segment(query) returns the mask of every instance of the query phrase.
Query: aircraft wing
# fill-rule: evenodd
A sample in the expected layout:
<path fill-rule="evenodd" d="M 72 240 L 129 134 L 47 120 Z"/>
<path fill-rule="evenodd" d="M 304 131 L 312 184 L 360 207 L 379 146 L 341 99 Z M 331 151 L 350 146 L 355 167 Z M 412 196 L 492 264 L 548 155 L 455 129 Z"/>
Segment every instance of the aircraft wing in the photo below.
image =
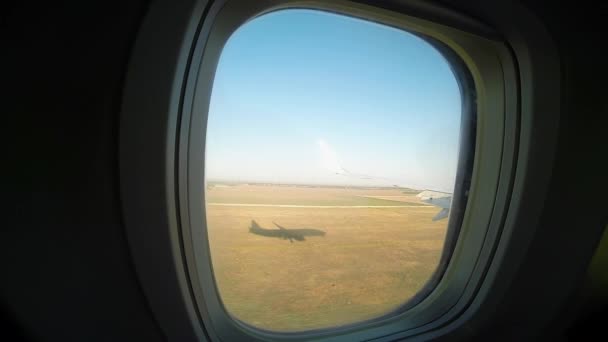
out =
<path fill-rule="evenodd" d="M 449 216 L 452 198 L 452 194 L 436 191 L 426 190 L 417 195 L 423 202 L 431 204 L 438 207 L 443 209 L 431 220 L 435 221 L 443 219 Z"/>

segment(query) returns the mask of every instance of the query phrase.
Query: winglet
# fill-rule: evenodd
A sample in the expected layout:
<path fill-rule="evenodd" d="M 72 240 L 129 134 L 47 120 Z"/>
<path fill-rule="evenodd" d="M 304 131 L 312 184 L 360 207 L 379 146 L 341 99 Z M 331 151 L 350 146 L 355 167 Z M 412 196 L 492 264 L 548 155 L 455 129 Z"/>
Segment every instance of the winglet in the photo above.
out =
<path fill-rule="evenodd" d="M 444 218 L 448 217 L 449 213 L 449 208 L 444 208 L 431 220 L 435 221 L 440 220 Z"/>

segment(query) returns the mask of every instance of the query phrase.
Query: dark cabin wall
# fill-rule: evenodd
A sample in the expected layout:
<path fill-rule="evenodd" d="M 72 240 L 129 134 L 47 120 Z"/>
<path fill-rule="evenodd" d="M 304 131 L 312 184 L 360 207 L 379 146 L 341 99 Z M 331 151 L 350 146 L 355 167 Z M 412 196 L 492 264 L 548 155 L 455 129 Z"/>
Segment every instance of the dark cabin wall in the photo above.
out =
<path fill-rule="evenodd" d="M 4 214 L 0 237 L 0 303 L 6 329 L 0 329 L 0 334 L 10 334 L 37 340 L 76 341 L 162 341 L 163 336 L 148 307 L 134 272 L 122 223 L 117 166 L 117 136 L 122 87 L 131 47 L 147 6 L 146 1 L 89 1 L 23 3 L 4 5 L 0 22 L 2 98 L 4 153 L 2 166 L 7 175 L 2 178 L 2 194 L 10 209 Z"/>
<path fill-rule="evenodd" d="M 557 149 L 551 173 L 542 176 L 550 180 L 550 187 L 538 226 L 542 236 L 534 239 L 529 249 L 518 251 L 525 254 L 525 262 L 520 266 L 516 279 L 509 279 L 510 287 L 495 309 L 495 313 L 478 335 L 479 340 L 545 340 L 576 339 L 591 331 L 603 332 L 602 327 L 592 322 L 599 320 L 596 311 L 606 311 L 605 297 L 602 304 L 597 302 L 601 298 L 589 298 L 587 292 L 588 266 L 608 221 L 608 140 L 605 133 L 608 128 L 608 103 L 606 99 L 608 74 L 606 49 L 601 47 L 606 39 L 603 28 L 608 6 L 601 3 L 535 0 L 522 0 L 522 4 L 542 23 L 556 47 L 560 60 L 560 109 Z M 475 17 L 477 1 L 459 0 L 442 1 L 451 7 L 459 8 Z M 508 17 L 509 13 L 503 14 L 517 26 L 517 17 Z M 537 136 L 539 142 L 543 137 Z"/>
<path fill-rule="evenodd" d="M 605 263 L 608 218 L 608 141 L 606 134 L 608 127 L 608 104 L 606 100 L 608 72 L 608 56 L 603 43 L 605 39 L 605 18 L 608 13 L 608 4 L 589 2 L 556 2 L 553 7 L 539 0 L 529 0 L 524 3 L 543 21 L 559 48 L 562 67 L 562 107 L 564 112 L 560 124 L 559 154 L 553 172 L 553 191 L 549 197 L 545 220 L 549 229 L 554 229 L 559 239 L 548 251 L 537 250 L 536 254 L 545 253 L 545 262 L 554 264 L 550 268 L 542 270 L 539 274 L 558 274 L 572 268 L 577 276 L 565 296 L 565 300 L 543 332 L 546 337 L 555 337 L 562 333 L 563 340 L 578 341 L 594 334 L 605 335 L 604 318 L 608 312 L 608 289 L 604 280 L 608 269 L 598 269 L 597 262 Z M 584 239 L 589 239 L 588 246 L 576 246 Z"/>

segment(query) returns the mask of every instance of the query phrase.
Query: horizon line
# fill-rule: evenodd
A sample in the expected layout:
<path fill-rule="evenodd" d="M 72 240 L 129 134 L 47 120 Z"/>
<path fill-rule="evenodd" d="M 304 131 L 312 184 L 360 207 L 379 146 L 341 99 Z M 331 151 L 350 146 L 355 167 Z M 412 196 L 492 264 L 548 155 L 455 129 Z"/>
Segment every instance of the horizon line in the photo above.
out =
<path fill-rule="evenodd" d="M 377 188 L 400 189 L 407 189 L 419 191 L 427 190 L 429 189 L 424 189 L 412 187 L 397 185 L 373 185 L 351 184 L 322 183 L 302 182 L 284 182 L 278 181 L 246 180 L 239 180 L 217 179 L 206 179 L 205 182 L 208 183 L 228 183 L 251 184 L 261 184 L 284 185 L 292 185 L 315 186 L 345 187 L 369 188 L 372 187 Z"/>

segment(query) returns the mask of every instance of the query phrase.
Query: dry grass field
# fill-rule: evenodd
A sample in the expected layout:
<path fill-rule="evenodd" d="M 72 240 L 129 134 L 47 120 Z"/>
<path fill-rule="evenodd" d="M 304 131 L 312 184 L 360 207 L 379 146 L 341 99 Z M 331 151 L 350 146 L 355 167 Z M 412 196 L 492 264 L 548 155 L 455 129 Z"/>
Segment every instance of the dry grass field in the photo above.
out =
<path fill-rule="evenodd" d="M 427 206 L 411 194 L 405 194 L 397 189 L 357 189 L 274 186 L 238 185 L 227 187 L 217 186 L 207 189 L 207 210 L 210 244 L 215 275 L 222 299 L 228 311 L 238 319 L 261 328 L 280 331 L 292 331 L 320 328 L 351 323 L 376 317 L 393 310 L 413 296 L 425 283 L 436 268 L 442 249 L 448 220 L 432 221 L 439 208 Z M 254 234 L 249 231 L 252 224 L 263 230 L 300 229 L 325 232 L 322 236 L 302 236 L 300 240 Z M 275 207 L 268 204 L 290 204 L 294 207 Z M 218 204 L 237 204 L 232 207 Z M 250 206 L 260 203 L 267 206 Z"/>

